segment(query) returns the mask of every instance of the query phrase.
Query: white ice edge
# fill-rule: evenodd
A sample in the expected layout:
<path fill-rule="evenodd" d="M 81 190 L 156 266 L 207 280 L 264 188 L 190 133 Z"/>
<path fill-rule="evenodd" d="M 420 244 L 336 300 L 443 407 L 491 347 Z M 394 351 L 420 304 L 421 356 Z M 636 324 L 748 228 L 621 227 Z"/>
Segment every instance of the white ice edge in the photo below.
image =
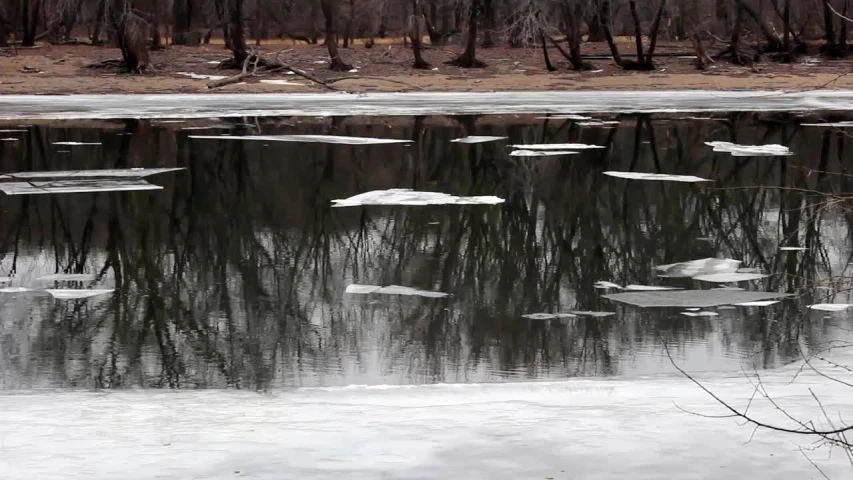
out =
<path fill-rule="evenodd" d="M 409 287 L 394 285 L 384 286 L 372 285 L 350 284 L 345 290 L 345 294 L 376 294 L 389 295 L 412 296 L 417 296 L 429 298 L 443 298 L 450 295 L 443 292 L 420 290 Z"/>
<path fill-rule="evenodd" d="M 506 139 L 509 137 L 503 136 L 467 136 L 469 137 L 457 138 L 449 141 L 453 143 L 472 144 L 492 142 Z"/>
<path fill-rule="evenodd" d="M 0 425 L 3 479 L 106 479 L 199 478 L 209 480 L 297 478 L 303 480 L 342 478 L 363 480 L 376 478 L 502 480 L 558 478 L 657 480 L 663 478 L 716 478 L 721 471 L 726 478 L 783 479 L 822 478 L 800 449 L 831 479 L 849 478 L 850 466 L 842 452 L 814 449 L 814 438 L 753 428 L 731 418 L 709 418 L 729 413 L 689 380 L 674 372 L 632 380 L 595 378 L 545 382 L 398 386 L 384 385 L 308 388 L 263 393 L 233 390 L 186 390 L 14 391 L 0 393 Z M 827 424 L 812 392 L 833 419 L 853 417 L 848 386 L 825 379 L 799 363 L 761 372 L 762 384 L 775 403 L 794 417 L 823 429 Z M 711 391 L 741 410 L 749 402 L 755 387 L 746 374 L 690 372 Z M 773 425 L 793 425 L 768 401 L 757 395 L 748 410 L 756 418 Z M 833 350 L 827 359 L 845 366 L 853 363 L 848 350 Z M 821 371 L 848 383 L 853 381 L 853 373 L 838 369 Z"/>
<path fill-rule="evenodd" d="M 554 150 L 565 151 L 591 149 L 603 149 L 607 147 L 595 145 L 574 143 L 567 143 L 563 144 L 517 144 L 509 146 L 512 148 L 522 150 L 539 150 L 552 151 Z"/>
<path fill-rule="evenodd" d="M 495 205 L 504 203 L 504 199 L 494 196 L 456 196 L 440 192 L 415 191 L 408 189 L 390 189 L 370 191 L 344 199 L 332 199 L 333 207 L 374 206 L 417 206 L 440 205 Z"/>
<path fill-rule="evenodd" d="M 250 135 L 240 136 L 220 135 L 216 136 L 208 135 L 189 135 L 188 138 L 195 139 L 233 140 L 246 141 L 273 141 L 286 142 L 309 143 L 321 143 L 351 145 L 372 145 L 389 144 L 412 143 L 412 140 L 400 139 L 364 137 L 324 135 Z"/>
<path fill-rule="evenodd" d="M 709 182 L 713 180 L 690 175 L 680 175 L 653 173 L 641 172 L 609 171 L 605 171 L 604 174 L 608 176 L 630 180 L 653 181 L 668 181 L 690 183 Z"/>
<path fill-rule="evenodd" d="M 0 119 L 99 119 L 122 118 L 193 118 L 259 116 L 403 115 L 480 114 L 544 114 L 688 112 L 853 110 L 853 90 L 816 90 L 804 92 L 766 91 L 725 91 L 690 90 L 684 91 L 468 92 L 423 92 L 348 94 L 341 93 L 267 94 L 202 94 L 70 95 L 65 96 L 9 95 L 0 96 Z"/>

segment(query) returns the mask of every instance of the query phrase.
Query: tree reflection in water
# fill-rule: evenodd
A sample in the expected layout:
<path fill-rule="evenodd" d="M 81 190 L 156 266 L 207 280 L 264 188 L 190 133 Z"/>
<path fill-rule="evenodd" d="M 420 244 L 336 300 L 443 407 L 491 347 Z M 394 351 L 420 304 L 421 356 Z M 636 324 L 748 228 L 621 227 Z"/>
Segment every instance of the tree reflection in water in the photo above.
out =
<path fill-rule="evenodd" d="M 95 125 L 58 124 L 29 127 L 22 145 L 0 143 L 0 159 L 7 171 L 178 165 L 188 170 L 155 179 L 166 189 L 152 193 L 110 193 L 2 198 L 2 274 L 14 273 L 17 283 L 32 283 L 42 272 L 97 273 L 101 283 L 117 287 L 114 295 L 86 301 L 57 301 L 40 295 L 0 297 L 0 387 L 50 386 L 100 388 L 140 387 L 228 387 L 257 389 L 318 384 L 458 382 L 643 374 L 669 371 L 659 349 L 663 338 L 686 367 L 740 370 L 743 359 L 765 367 L 796 357 L 800 345 L 820 345 L 841 335 L 836 319 L 802 315 L 816 284 L 846 276 L 852 215 L 836 198 L 851 189 L 842 156 L 850 140 L 840 131 L 798 127 L 796 118 L 732 113 L 712 121 L 669 116 L 621 115 L 618 128 L 588 128 L 570 120 L 536 120 L 531 117 L 447 117 L 296 119 L 234 119 L 231 135 L 306 133 L 410 138 L 412 146 L 344 147 L 338 145 L 192 140 L 180 125 L 137 120 Z M 599 279 L 625 284 L 655 282 L 655 265 L 710 256 L 728 256 L 773 274 L 756 288 L 804 293 L 805 297 L 765 309 L 724 310 L 714 319 L 682 317 L 677 309 L 643 310 L 607 303 L 592 286 Z M 434 190 L 461 195 L 497 195 L 507 200 L 500 206 L 331 208 L 331 200 L 385 187 Z M 448 140 L 465 135 L 509 135 L 511 143 L 583 142 L 607 147 L 567 158 L 509 158 L 505 143 L 457 144 Z M 797 155 L 783 158 L 742 158 L 713 153 L 703 142 L 787 143 Z M 396 284 L 453 294 L 445 299 L 343 295 L 348 283 Z M 718 180 L 710 185 L 627 181 L 601 175 L 607 169 L 705 176 Z M 617 310 L 616 317 L 537 321 L 522 319 L 521 314 L 575 310 Z M 52 141 L 102 141 L 101 147 L 60 152 Z M 805 245 L 806 252 L 779 252 L 779 245 Z M 678 286 L 710 288 L 684 279 Z"/>

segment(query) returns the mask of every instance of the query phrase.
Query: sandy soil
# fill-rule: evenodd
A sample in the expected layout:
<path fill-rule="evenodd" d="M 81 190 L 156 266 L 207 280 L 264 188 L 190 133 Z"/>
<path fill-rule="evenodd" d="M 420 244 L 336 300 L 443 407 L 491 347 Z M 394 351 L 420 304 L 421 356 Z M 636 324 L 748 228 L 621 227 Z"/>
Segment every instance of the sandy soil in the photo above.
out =
<path fill-rule="evenodd" d="M 658 51 L 669 56 L 659 58 L 656 72 L 627 72 L 617 67 L 608 59 L 594 60 L 597 71 L 580 73 L 571 71 L 555 50 L 550 54 L 560 70 L 551 74 L 545 70 L 540 49 L 480 49 L 479 57 L 489 65 L 483 69 L 461 69 L 443 64 L 457 53 L 457 48 L 452 46 L 426 50 L 425 57 L 435 68 L 428 71 L 411 69 L 411 51 L 400 45 L 378 45 L 370 50 L 361 45 L 341 50 L 346 60 L 359 71 L 354 73 L 339 73 L 328 71 L 325 47 L 313 45 L 293 45 L 269 44 L 260 49 L 271 57 L 279 50 L 288 49 L 283 56 L 288 62 L 323 79 L 354 77 L 334 83 L 337 88 L 353 92 L 419 90 L 446 91 L 643 89 L 714 89 L 721 90 L 766 89 L 805 90 L 821 88 L 853 88 L 853 66 L 850 61 L 831 61 L 804 55 L 798 63 L 787 65 L 763 63 L 755 70 L 720 62 L 701 73 L 693 66 L 688 45 L 664 44 Z M 236 71 L 220 70 L 216 62 L 228 58 L 228 52 L 220 45 L 193 47 L 172 47 L 151 53 L 156 72 L 146 75 L 127 75 L 115 69 L 87 68 L 89 64 L 118 57 L 118 49 L 83 45 L 63 46 L 42 45 L 29 49 L 0 50 L 0 94 L 161 93 L 210 92 L 207 78 L 191 78 L 180 73 L 222 76 L 233 75 Z M 278 73 L 250 78 L 245 83 L 226 86 L 211 91 L 227 93 L 317 92 L 323 88 L 299 77 Z M 606 50 L 604 45 L 585 45 L 585 53 L 602 55 Z M 285 81 L 286 84 L 265 83 L 270 80 Z"/>

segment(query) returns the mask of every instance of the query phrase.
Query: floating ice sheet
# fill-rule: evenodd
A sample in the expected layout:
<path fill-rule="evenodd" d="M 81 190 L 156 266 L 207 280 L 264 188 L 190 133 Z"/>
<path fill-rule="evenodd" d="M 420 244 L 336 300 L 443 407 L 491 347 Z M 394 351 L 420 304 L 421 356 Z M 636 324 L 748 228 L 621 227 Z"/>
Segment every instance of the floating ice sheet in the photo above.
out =
<path fill-rule="evenodd" d="M 97 278 L 95 274 L 65 274 L 61 273 L 59 274 L 53 274 L 44 276 L 37 278 L 37 281 L 92 281 Z"/>
<path fill-rule="evenodd" d="M 736 272 L 742 262 L 738 260 L 730 259 L 707 258 L 658 266 L 655 268 L 660 272 L 657 276 L 672 278 L 691 278 L 700 275 L 716 273 L 729 273 Z"/>
<path fill-rule="evenodd" d="M 344 207 L 370 205 L 384 205 L 415 206 L 438 205 L 492 205 L 503 203 L 504 199 L 493 196 L 481 196 L 459 197 L 444 193 L 416 191 L 405 189 L 374 190 L 344 199 L 332 200 L 334 207 Z"/>
<path fill-rule="evenodd" d="M 522 315 L 523 318 L 534 320 L 547 320 L 569 318 L 576 318 L 576 315 L 571 314 L 567 313 L 534 313 Z"/>
<path fill-rule="evenodd" d="M 842 122 L 822 123 L 804 123 L 800 126 L 811 127 L 822 127 L 845 128 L 849 128 L 853 127 L 853 121 L 840 121 Z"/>
<path fill-rule="evenodd" d="M 58 142 L 53 142 L 52 145 L 73 146 L 92 146 L 103 145 L 99 142 L 86 142 L 66 141 L 62 141 Z"/>
<path fill-rule="evenodd" d="M 68 299 L 85 299 L 114 292 L 114 289 L 47 289 L 45 291 L 57 299 L 65 300 Z"/>
<path fill-rule="evenodd" d="M 680 313 L 682 315 L 692 317 L 715 317 L 720 315 L 715 312 L 707 311 L 685 311 Z"/>
<path fill-rule="evenodd" d="M 87 178 L 114 178 L 118 177 L 127 178 L 142 178 L 157 174 L 184 170 L 184 168 L 131 168 L 127 169 L 111 169 L 89 170 L 57 171 L 48 171 L 20 172 L 4 174 L 0 175 L 0 179 L 27 179 L 50 178 L 64 179 Z"/>
<path fill-rule="evenodd" d="M 728 142 L 705 142 L 707 145 L 712 147 L 715 152 L 731 153 L 734 156 L 788 156 L 793 154 L 788 147 L 773 144 L 765 145 L 740 145 Z"/>
<path fill-rule="evenodd" d="M 807 306 L 809 309 L 821 311 L 834 312 L 838 312 L 846 310 L 853 306 L 853 304 L 815 304 Z"/>
<path fill-rule="evenodd" d="M 780 247 L 780 251 L 805 251 L 808 249 L 804 247 L 791 246 Z"/>
<path fill-rule="evenodd" d="M 554 156 L 575 155 L 580 152 L 568 151 L 544 151 L 522 150 L 515 150 L 508 155 L 515 157 L 543 157 Z"/>
<path fill-rule="evenodd" d="M 650 173 L 634 172 L 611 171 L 607 171 L 603 173 L 609 176 L 620 178 L 635 180 L 658 181 L 669 181 L 695 183 L 700 182 L 707 182 L 712 180 L 694 176 Z"/>
<path fill-rule="evenodd" d="M 574 143 L 566 143 L 564 144 L 545 144 L 511 145 L 512 148 L 523 150 L 544 150 L 549 151 L 558 150 L 560 151 L 567 150 L 602 149 L 606 147 L 603 146 Z"/>
<path fill-rule="evenodd" d="M 597 281 L 593 286 L 597 289 L 622 289 L 623 287 L 615 283 L 607 281 Z"/>
<path fill-rule="evenodd" d="M 75 180 L 44 181 L 34 182 L 0 182 L 0 191 L 8 195 L 56 194 L 95 192 L 135 191 L 146 190 L 159 190 L 163 187 L 149 183 L 143 180 Z"/>
<path fill-rule="evenodd" d="M 711 290 L 692 290 L 645 292 L 632 292 L 604 295 L 603 298 L 640 307 L 688 307 L 707 308 L 755 301 L 779 299 L 791 296 L 785 293 L 769 292 L 738 291 L 713 289 Z"/>
<path fill-rule="evenodd" d="M 583 122 L 578 122 L 577 125 L 581 127 L 615 127 L 621 123 L 618 121 L 585 121 Z"/>
<path fill-rule="evenodd" d="M 345 293 L 352 294 L 380 294 L 391 295 L 414 296 L 418 296 L 430 298 L 443 298 L 449 296 L 449 294 L 442 292 L 420 290 L 409 287 L 393 285 L 383 287 L 375 285 L 368 285 L 352 284 L 346 288 Z"/>
<path fill-rule="evenodd" d="M 0 129 L 0 133 L 14 133 L 25 132 L 28 130 L 24 129 Z"/>
<path fill-rule="evenodd" d="M 400 139 L 360 137 L 324 135 L 258 135 L 236 136 L 206 136 L 202 135 L 196 136 L 192 135 L 188 138 L 197 139 L 238 140 L 253 141 L 269 141 L 292 142 L 337 144 L 348 145 L 370 145 L 389 144 L 412 143 L 412 140 Z"/>
<path fill-rule="evenodd" d="M 31 292 L 35 290 L 32 289 L 23 287 L 2 287 L 4 288 L 0 288 L 0 293 L 10 294 L 21 293 Z"/>
<path fill-rule="evenodd" d="M 762 279 L 767 277 L 770 275 L 758 273 L 743 273 L 733 272 L 731 273 L 719 273 L 699 275 L 692 278 L 696 280 L 717 283 L 723 283 L 747 281 Z"/>
<path fill-rule="evenodd" d="M 595 311 L 572 311 L 571 314 L 580 317 L 587 317 L 602 318 L 615 315 L 615 312 Z"/>
<path fill-rule="evenodd" d="M 491 142 L 503 140 L 509 138 L 504 136 L 467 136 L 469 137 L 457 138 L 450 141 L 456 143 L 471 144 Z"/>
<path fill-rule="evenodd" d="M 17 142 L 20 140 L 17 138 L 0 138 L 0 141 L 9 142 Z"/>
<path fill-rule="evenodd" d="M 780 303 L 778 300 L 766 300 L 764 301 L 757 301 L 737 303 L 733 306 L 748 307 L 765 307 Z"/>
<path fill-rule="evenodd" d="M 662 291 L 683 290 L 682 288 L 665 286 L 657 286 L 639 285 L 634 284 L 628 285 L 623 290 L 630 291 L 640 292 L 645 291 Z"/>

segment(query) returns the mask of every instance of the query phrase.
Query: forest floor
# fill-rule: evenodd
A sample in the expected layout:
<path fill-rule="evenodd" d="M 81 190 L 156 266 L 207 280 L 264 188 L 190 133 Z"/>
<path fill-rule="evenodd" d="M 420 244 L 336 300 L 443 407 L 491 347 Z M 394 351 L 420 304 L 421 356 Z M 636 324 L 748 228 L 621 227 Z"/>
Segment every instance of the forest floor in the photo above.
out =
<path fill-rule="evenodd" d="M 271 59 L 280 51 L 282 60 L 323 80 L 353 77 L 334 83 L 335 88 L 352 92 L 411 91 L 636 90 L 710 89 L 715 90 L 807 90 L 825 88 L 853 88 L 853 62 L 828 60 L 817 55 L 802 55 L 792 64 L 765 62 L 756 65 L 755 69 L 719 61 L 704 71 L 697 71 L 689 44 L 665 43 L 658 46 L 657 70 L 650 72 L 624 71 L 607 58 L 607 44 L 584 44 L 584 54 L 599 58 L 591 60 L 596 70 L 580 73 L 574 72 L 555 49 L 550 49 L 551 60 L 559 71 L 550 73 L 545 70 L 541 48 L 515 49 L 501 47 L 478 50 L 478 58 L 489 66 L 481 69 L 464 69 L 446 65 L 461 49 L 456 45 L 427 48 L 423 56 L 433 66 L 433 70 L 413 70 L 411 50 L 400 44 L 379 44 L 369 49 L 360 44 L 341 50 L 343 58 L 358 71 L 339 73 L 328 70 L 328 56 L 324 46 L 271 42 L 258 49 L 264 56 Z M 33 47 L 0 50 L 0 94 L 197 93 L 301 93 L 326 91 L 323 87 L 298 76 L 280 73 L 252 76 L 242 83 L 211 89 L 206 86 L 213 79 L 238 73 L 233 70 L 223 70 L 216 64 L 230 56 L 221 44 L 186 47 L 173 46 L 150 53 L 155 72 L 143 75 L 129 75 L 116 68 L 89 68 L 90 64 L 120 57 L 118 49 L 83 45 L 44 45 Z M 622 45 L 623 56 L 628 57 L 633 48 L 627 42 Z M 710 46 L 709 54 L 720 49 Z"/>

